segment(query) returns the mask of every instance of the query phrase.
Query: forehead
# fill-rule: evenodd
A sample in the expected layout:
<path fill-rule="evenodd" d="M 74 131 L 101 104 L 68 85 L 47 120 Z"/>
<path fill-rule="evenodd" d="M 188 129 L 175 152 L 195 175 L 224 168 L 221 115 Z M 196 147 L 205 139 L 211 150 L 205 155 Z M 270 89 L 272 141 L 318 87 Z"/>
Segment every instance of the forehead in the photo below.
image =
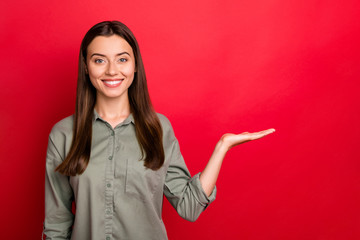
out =
<path fill-rule="evenodd" d="M 133 56 L 133 52 L 131 47 L 126 40 L 121 37 L 117 35 L 114 35 L 110 36 L 96 36 L 88 46 L 87 51 L 89 56 L 94 53 L 100 53 L 100 54 L 112 56 L 122 52 L 127 52 L 132 56 Z"/>

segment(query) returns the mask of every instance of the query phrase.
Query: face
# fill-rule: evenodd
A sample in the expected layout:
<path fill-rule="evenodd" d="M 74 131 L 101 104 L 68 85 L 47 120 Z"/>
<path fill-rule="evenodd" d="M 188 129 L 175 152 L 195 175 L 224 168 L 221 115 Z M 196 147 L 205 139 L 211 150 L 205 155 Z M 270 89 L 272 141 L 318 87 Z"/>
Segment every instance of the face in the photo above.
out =
<path fill-rule="evenodd" d="M 128 90 L 134 78 L 135 68 L 135 58 L 131 47 L 124 39 L 117 35 L 113 35 L 108 37 L 102 36 L 97 36 L 89 45 L 87 49 L 87 70 L 91 82 L 97 91 L 97 98 L 116 99 L 124 99 L 128 100 Z"/>

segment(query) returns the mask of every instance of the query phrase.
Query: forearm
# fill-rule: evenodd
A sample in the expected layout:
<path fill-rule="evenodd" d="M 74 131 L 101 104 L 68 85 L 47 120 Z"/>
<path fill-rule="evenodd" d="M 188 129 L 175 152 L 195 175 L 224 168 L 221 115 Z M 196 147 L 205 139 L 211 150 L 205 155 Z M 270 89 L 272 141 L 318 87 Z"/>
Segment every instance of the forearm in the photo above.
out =
<path fill-rule="evenodd" d="M 206 166 L 202 172 L 200 176 L 200 179 L 201 185 L 208 197 L 211 194 L 215 186 L 221 167 L 224 158 L 228 150 L 228 146 L 227 148 L 221 139 L 217 144 Z"/>
<path fill-rule="evenodd" d="M 235 146 L 243 143 L 261 138 L 276 131 L 272 128 L 267 130 L 252 133 L 246 132 L 239 134 L 235 134 L 227 133 L 222 136 L 220 140 L 217 144 L 213 153 L 208 163 L 203 171 L 200 176 L 200 181 L 205 193 L 209 196 L 214 188 L 218 177 L 223 160 L 228 150 Z"/>

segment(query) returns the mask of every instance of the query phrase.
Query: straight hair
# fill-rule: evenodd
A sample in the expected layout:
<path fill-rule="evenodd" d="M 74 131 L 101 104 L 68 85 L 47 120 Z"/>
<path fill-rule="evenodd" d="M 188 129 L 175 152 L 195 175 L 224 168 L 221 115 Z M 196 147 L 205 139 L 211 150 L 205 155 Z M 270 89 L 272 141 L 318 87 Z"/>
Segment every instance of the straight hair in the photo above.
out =
<path fill-rule="evenodd" d="M 141 150 L 142 158 L 145 167 L 154 170 L 158 169 L 164 164 L 163 134 L 159 118 L 154 110 L 149 96 L 145 71 L 138 44 L 131 30 L 125 25 L 118 21 L 104 21 L 93 26 L 85 35 L 81 43 L 79 56 L 76 101 L 73 129 L 73 137 L 69 152 L 63 161 L 55 170 L 64 175 L 71 176 L 80 175 L 85 171 L 90 159 L 92 135 L 92 126 L 94 114 L 94 109 L 96 101 L 96 90 L 90 81 L 89 76 L 86 71 L 87 48 L 94 38 L 98 36 L 108 36 L 117 35 L 126 40 L 132 48 L 135 58 L 135 68 L 134 79 L 128 90 L 130 109 L 134 119 L 136 136 Z"/>

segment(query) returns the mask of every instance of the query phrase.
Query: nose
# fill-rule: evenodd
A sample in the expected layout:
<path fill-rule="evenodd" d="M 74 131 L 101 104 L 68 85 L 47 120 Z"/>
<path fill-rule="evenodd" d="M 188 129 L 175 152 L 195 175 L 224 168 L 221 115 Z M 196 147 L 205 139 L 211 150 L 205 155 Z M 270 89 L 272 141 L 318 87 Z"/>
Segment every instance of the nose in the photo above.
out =
<path fill-rule="evenodd" d="M 115 63 L 111 62 L 109 62 L 106 70 L 106 74 L 109 75 L 116 75 L 117 73 L 117 67 Z"/>

